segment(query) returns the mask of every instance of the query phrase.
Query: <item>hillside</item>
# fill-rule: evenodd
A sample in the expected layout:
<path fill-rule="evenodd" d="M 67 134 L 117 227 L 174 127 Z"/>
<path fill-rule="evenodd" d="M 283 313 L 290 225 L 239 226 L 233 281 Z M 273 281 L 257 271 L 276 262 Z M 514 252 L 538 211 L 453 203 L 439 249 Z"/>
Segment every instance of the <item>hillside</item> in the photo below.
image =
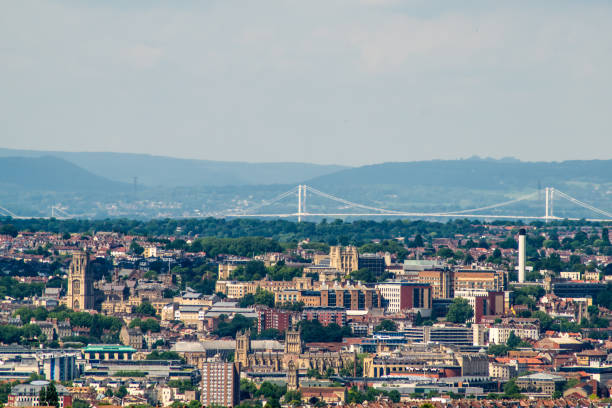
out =
<path fill-rule="evenodd" d="M 138 177 L 138 183 L 147 186 L 177 187 L 182 186 L 231 186 L 269 184 L 295 184 L 304 180 L 322 176 L 347 168 L 342 166 L 301 163 L 255 163 L 180 159 L 168 157 L 139 154 L 95 152 L 61 152 L 5 149 L 0 149 L 0 157 L 13 156 L 31 157 L 52 156 L 66 160 L 96 175 L 124 183 L 132 183 L 134 177 Z"/>
<path fill-rule="evenodd" d="M 384 163 L 343 170 L 330 174 L 311 179 L 307 184 L 323 187 L 332 186 L 362 186 L 393 185 L 399 187 L 426 186 L 434 188 L 457 188 L 487 190 L 521 190 L 526 187 L 535 188 L 539 185 L 543 186 L 554 186 L 572 181 L 597 184 L 612 182 L 612 160 L 567 161 L 561 162 L 530 162 L 469 159 L 465 160 L 440 160 L 402 163 Z"/>
<path fill-rule="evenodd" d="M 0 157 L 0 184 L 4 190 L 37 191 L 61 192 L 78 191 L 119 192 L 128 190 L 131 186 L 121 183 L 112 181 L 96 175 L 69 162 L 55 157 L 44 156 L 42 157 Z"/>

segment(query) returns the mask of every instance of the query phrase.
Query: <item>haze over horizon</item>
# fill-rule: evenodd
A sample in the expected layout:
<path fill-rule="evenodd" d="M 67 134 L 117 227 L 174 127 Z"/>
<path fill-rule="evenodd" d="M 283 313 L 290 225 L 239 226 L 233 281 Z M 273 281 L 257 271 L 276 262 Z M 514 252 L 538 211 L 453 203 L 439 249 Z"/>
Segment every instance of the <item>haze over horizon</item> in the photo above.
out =
<path fill-rule="evenodd" d="M 376 163 L 478 157 L 513 157 L 525 161 L 612 159 L 612 121 L 609 114 L 612 89 L 612 3 L 601 1 L 582 2 L 558 1 L 493 3 L 484 1 L 434 3 L 421 0 L 362 0 L 234 2 L 224 1 L 169 3 L 158 1 L 145 3 L 37 1 L 4 3 L 0 19 L 0 112 L 0 146 L 15 149 L 122 152 L 208 160 L 262 162 L 298 162 L 357 166 Z"/>

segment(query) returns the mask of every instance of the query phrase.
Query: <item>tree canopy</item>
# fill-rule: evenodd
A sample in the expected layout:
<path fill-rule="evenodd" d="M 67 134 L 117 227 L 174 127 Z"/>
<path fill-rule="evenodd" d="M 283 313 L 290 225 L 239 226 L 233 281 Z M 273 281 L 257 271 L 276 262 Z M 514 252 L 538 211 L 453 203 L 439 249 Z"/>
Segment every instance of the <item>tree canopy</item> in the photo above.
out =
<path fill-rule="evenodd" d="M 471 306 L 467 300 L 463 298 L 455 298 L 452 302 L 447 313 L 446 320 L 450 322 L 464 324 L 470 319 L 474 316 L 474 312 Z"/>

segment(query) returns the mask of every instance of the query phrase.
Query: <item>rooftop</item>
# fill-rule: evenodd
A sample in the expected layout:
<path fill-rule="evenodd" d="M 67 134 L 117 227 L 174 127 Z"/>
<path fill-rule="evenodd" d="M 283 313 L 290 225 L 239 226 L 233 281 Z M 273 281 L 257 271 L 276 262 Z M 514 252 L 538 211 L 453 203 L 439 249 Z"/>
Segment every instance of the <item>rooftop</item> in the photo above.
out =
<path fill-rule="evenodd" d="M 137 352 L 134 348 L 127 346 L 120 345 L 98 344 L 92 344 L 84 348 L 84 352 Z"/>

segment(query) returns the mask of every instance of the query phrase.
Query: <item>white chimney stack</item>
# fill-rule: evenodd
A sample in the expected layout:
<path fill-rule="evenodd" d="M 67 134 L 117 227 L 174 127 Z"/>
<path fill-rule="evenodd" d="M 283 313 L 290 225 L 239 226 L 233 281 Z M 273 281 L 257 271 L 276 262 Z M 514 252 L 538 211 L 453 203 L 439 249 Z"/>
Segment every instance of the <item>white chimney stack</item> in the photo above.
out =
<path fill-rule="evenodd" d="M 519 283 L 523 283 L 525 280 L 525 251 L 526 229 L 521 228 L 519 232 L 518 255 L 518 279 Z"/>

